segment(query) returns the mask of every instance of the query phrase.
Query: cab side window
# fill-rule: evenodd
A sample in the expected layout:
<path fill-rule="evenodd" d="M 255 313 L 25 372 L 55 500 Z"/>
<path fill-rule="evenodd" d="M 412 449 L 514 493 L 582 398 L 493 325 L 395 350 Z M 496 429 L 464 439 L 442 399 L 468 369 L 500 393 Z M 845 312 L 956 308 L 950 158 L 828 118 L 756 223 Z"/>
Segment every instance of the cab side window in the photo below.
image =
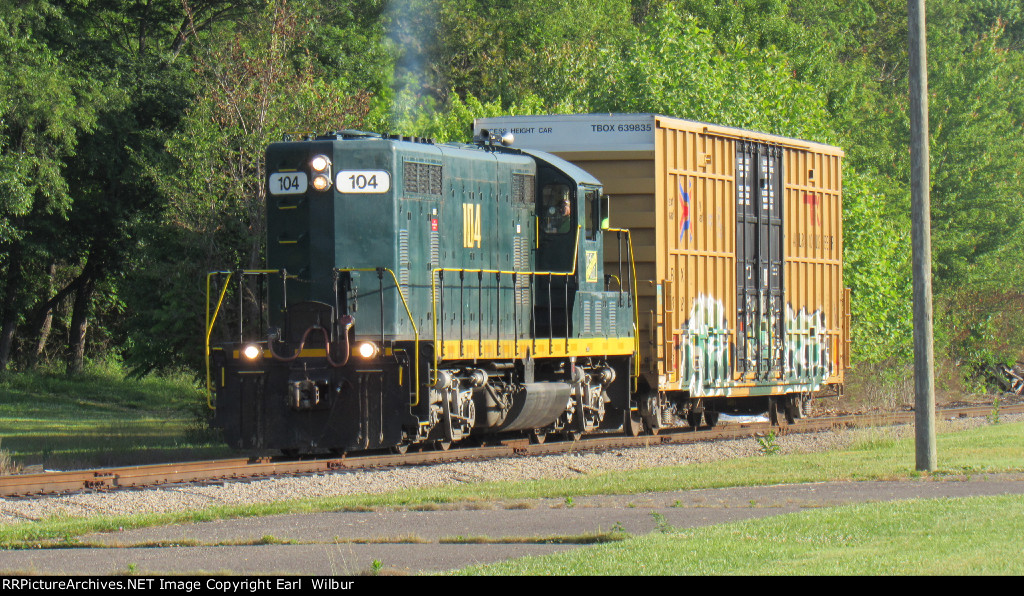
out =
<path fill-rule="evenodd" d="M 600 229 L 600 193 L 596 190 L 591 190 L 586 193 L 585 198 L 585 227 L 587 240 L 597 240 Z"/>
<path fill-rule="evenodd" d="M 568 234 L 572 228 L 572 195 L 570 187 L 564 184 L 547 184 L 542 189 L 542 209 L 540 215 L 542 226 L 545 233 L 550 234 Z"/>

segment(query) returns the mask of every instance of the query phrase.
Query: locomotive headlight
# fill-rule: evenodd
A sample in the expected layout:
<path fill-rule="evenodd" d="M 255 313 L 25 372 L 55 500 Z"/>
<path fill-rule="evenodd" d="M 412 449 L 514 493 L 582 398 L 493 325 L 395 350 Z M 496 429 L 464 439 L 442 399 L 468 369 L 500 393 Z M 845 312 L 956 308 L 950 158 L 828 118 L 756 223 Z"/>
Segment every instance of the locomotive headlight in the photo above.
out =
<path fill-rule="evenodd" d="M 329 176 L 318 175 L 313 178 L 312 185 L 316 191 L 323 191 L 329 188 L 331 184 Z"/>
<path fill-rule="evenodd" d="M 332 162 L 327 156 L 321 154 L 313 157 L 310 161 L 310 167 L 314 176 L 312 182 L 313 188 L 317 191 L 325 191 L 331 187 L 331 179 L 332 175 L 331 168 Z"/>
<path fill-rule="evenodd" d="M 255 360 L 263 353 L 258 346 L 253 344 L 249 344 L 244 347 L 242 353 L 245 358 L 249 360 Z"/>
<path fill-rule="evenodd" d="M 323 155 L 318 155 L 311 159 L 310 165 L 313 171 L 318 172 L 325 172 L 331 164 L 331 160 L 327 156 Z"/>
<path fill-rule="evenodd" d="M 367 341 L 365 342 L 361 342 L 357 347 L 357 352 L 362 358 L 367 359 L 375 357 L 379 352 L 378 346 L 372 342 Z"/>

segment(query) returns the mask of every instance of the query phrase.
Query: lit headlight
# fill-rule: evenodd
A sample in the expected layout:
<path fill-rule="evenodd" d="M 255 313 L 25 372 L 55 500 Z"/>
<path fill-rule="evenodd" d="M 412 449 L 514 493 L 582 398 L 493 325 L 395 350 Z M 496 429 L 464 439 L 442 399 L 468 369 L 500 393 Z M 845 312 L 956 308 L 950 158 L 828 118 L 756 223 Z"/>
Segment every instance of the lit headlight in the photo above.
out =
<path fill-rule="evenodd" d="M 262 351 L 257 345 L 249 344 L 244 347 L 242 353 L 245 358 L 249 360 L 254 360 L 262 355 Z"/>
<path fill-rule="evenodd" d="M 379 353 L 379 349 L 375 343 L 369 341 L 360 343 L 357 347 L 357 354 L 366 360 L 375 356 Z"/>
<path fill-rule="evenodd" d="M 313 178 L 312 184 L 315 190 L 319 191 L 323 191 L 329 188 L 331 183 L 329 177 L 322 175 L 318 175 Z"/>
<path fill-rule="evenodd" d="M 311 160 L 310 165 L 313 171 L 318 172 L 324 172 L 331 165 L 331 161 L 327 156 L 323 155 L 317 155 Z"/>

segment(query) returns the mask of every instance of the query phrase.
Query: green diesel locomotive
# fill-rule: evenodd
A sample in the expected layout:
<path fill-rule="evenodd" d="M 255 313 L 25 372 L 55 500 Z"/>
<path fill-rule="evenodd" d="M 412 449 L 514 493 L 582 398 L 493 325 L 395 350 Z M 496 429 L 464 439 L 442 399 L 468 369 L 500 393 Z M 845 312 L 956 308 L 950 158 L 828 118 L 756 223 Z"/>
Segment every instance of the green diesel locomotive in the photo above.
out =
<path fill-rule="evenodd" d="M 635 283 L 628 230 L 608 230 L 608 201 L 598 180 L 580 168 L 548 153 L 510 148 L 485 131 L 474 145 L 444 145 L 425 139 L 342 131 L 319 136 L 291 137 L 266 149 L 267 270 L 212 272 L 208 278 L 207 340 L 208 388 L 215 397 L 216 421 L 233 447 L 300 453 L 390 448 L 401 451 L 412 445 L 446 447 L 466 439 L 513 433 L 542 440 L 550 433 L 574 436 L 600 428 L 641 432 L 644 419 L 637 396 Z"/>

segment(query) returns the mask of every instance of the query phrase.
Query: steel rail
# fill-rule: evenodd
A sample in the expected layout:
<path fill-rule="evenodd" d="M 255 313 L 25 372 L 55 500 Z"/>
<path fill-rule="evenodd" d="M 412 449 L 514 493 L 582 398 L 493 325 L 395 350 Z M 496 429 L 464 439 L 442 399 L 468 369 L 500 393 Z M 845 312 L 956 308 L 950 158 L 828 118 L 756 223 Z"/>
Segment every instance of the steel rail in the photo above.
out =
<path fill-rule="evenodd" d="M 626 436 L 619 433 L 591 436 L 578 440 L 533 444 L 524 438 L 502 440 L 499 444 L 445 451 L 421 451 L 402 454 L 365 454 L 326 458 L 292 459 L 261 457 L 145 465 L 87 470 L 46 472 L 0 476 L 0 497 L 22 497 L 88 491 L 151 487 L 182 483 L 210 482 L 320 473 L 342 470 L 354 470 L 530 455 L 539 455 L 675 444 L 682 444 L 757 436 L 773 432 L 778 434 L 805 433 L 844 428 L 905 424 L 913 422 L 914 411 L 852 414 L 801 419 L 795 424 L 772 426 L 767 422 L 739 423 L 723 423 L 713 427 L 663 429 L 658 435 Z M 970 406 L 937 410 L 937 415 L 945 419 L 989 416 L 993 411 L 993 406 Z M 999 406 L 1000 414 L 1024 414 L 1024 404 Z"/>

